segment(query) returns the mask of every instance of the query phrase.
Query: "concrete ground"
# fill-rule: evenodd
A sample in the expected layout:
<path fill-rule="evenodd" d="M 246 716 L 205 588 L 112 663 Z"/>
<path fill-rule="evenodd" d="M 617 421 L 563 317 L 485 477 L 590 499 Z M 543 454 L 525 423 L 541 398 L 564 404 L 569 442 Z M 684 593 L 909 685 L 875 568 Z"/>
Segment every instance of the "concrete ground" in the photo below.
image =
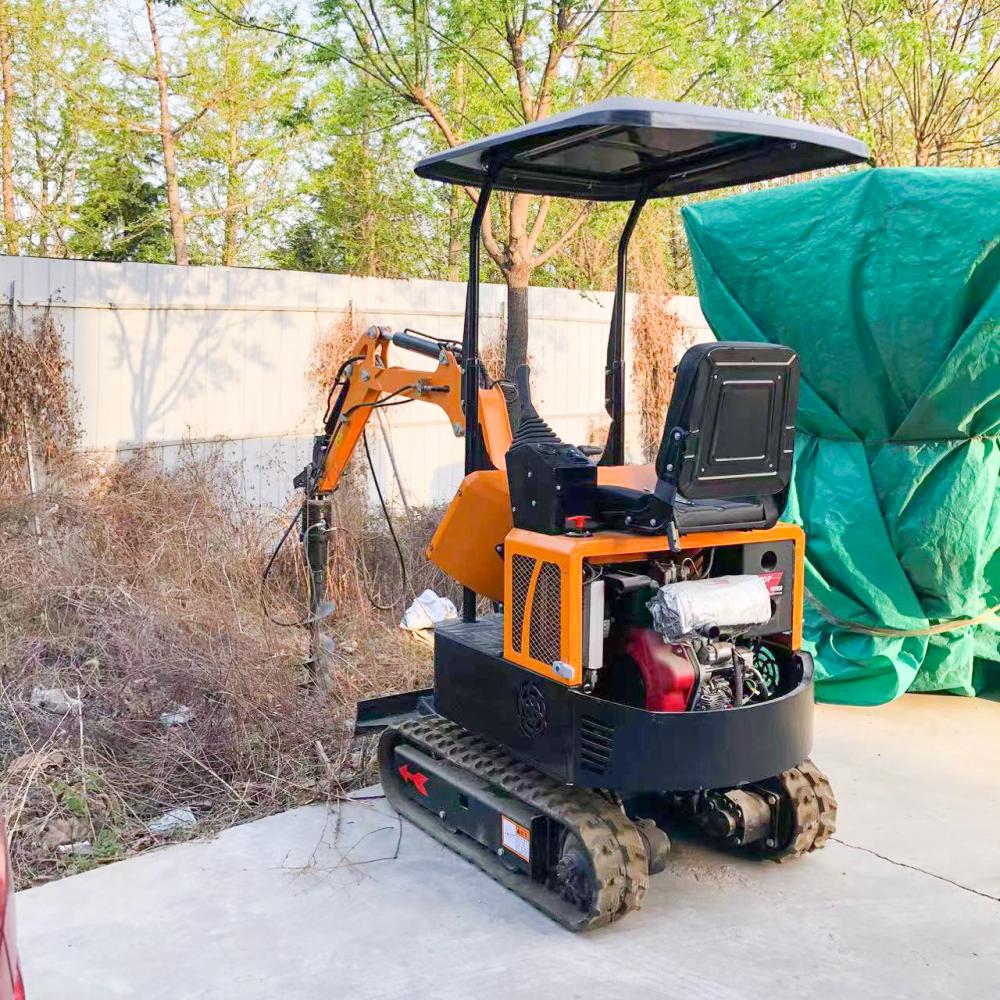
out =
<path fill-rule="evenodd" d="M 997 998 L 1000 990 L 1000 703 L 911 695 L 885 709 L 820 708 L 814 758 L 830 775 L 841 806 L 837 838 L 823 852 L 793 864 L 753 863 L 678 838 L 670 869 L 654 879 L 644 910 L 609 928 L 582 936 L 570 935 L 394 815 L 372 791 L 334 812 L 317 805 L 230 830 L 213 841 L 185 844 L 22 893 L 17 899 L 29 1000 L 155 1000 L 345 998 L 433 998 L 443 1000 L 682 997 L 715 998 Z"/>

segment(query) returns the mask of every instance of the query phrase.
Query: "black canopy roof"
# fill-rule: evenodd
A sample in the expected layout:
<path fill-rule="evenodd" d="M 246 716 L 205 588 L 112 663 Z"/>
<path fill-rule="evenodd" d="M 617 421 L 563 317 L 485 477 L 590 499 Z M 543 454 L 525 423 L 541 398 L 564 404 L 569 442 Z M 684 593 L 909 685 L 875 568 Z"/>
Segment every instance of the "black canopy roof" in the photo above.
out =
<path fill-rule="evenodd" d="M 647 189 L 651 197 L 671 196 L 731 186 L 869 159 L 867 145 L 835 130 L 754 113 L 639 98 L 612 98 L 483 139 L 470 142 L 423 159 L 414 169 L 419 176 L 448 183 L 481 186 L 493 164 L 497 189 L 601 201 L 634 200 Z"/>

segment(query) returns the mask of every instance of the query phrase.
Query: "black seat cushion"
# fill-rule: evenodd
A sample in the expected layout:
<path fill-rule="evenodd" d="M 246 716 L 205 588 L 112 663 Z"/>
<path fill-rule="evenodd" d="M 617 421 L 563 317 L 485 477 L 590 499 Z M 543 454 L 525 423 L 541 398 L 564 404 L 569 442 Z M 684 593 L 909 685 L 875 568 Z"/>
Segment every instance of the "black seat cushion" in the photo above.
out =
<path fill-rule="evenodd" d="M 773 521 L 761 498 L 744 498 L 691 500 L 677 495 L 674 504 L 674 519 L 681 534 L 723 529 L 767 527 Z M 598 517 L 626 514 L 633 512 L 649 492 L 615 485 L 597 485 L 596 490 Z"/>

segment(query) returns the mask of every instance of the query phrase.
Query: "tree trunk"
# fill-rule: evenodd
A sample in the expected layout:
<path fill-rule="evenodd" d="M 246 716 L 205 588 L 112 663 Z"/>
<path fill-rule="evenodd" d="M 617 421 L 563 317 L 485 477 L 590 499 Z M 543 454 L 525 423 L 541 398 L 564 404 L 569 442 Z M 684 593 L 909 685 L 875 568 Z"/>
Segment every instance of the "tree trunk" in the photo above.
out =
<path fill-rule="evenodd" d="M 153 0 L 146 0 L 147 14 L 155 60 L 156 75 L 159 97 L 160 134 L 164 159 L 169 217 L 176 264 L 185 266 L 189 263 L 186 245 L 186 238 L 183 213 L 181 208 L 176 163 L 176 136 L 171 125 L 168 97 L 168 80 L 153 7 Z"/>
<path fill-rule="evenodd" d="M 237 127 L 234 118 L 229 121 L 229 150 L 227 168 L 226 203 L 226 212 L 224 218 L 224 229 L 222 263 L 226 266 L 235 266 L 237 262 L 237 237 L 239 225 L 237 205 L 241 195 L 238 167 L 239 151 Z"/>
<path fill-rule="evenodd" d="M 41 144 L 40 136 L 35 135 L 36 149 L 36 162 L 39 177 L 38 186 L 38 221 L 36 250 L 39 255 L 44 257 L 49 255 L 49 241 L 48 216 L 50 205 L 50 191 L 51 183 Z"/>
<path fill-rule="evenodd" d="M 227 101 L 226 117 L 227 135 L 226 186 L 226 208 L 224 219 L 222 263 L 225 267 L 237 265 L 238 239 L 240 227 L 240 211 L 237 207 L 244 195 L 242 180 L 239 172 L 240 164 L 240 150 L 239 117 L 234 101 Z M 229 24 L 225 22 L 221 29 L 222 33 L 226 91 L 231 94 L 239 85 L 241 67 L 233 43 L 233 35 Z"/>
<path fill-rule="evenodd" d="M 14 87 L 11 46 L 7 23 L 10 11 L 8 4 L 4 3 L 0 5 L 0 69 L 2 73 L 2 90 L 3 94 L 2 125 L 0 129 L 0 168 L 2 172 L 2 201 L 7 253 L 13 255 L 18 253 L 17 230 L 14 199 L 13 166 L 13 121 Z"/>
<path fill-rule="evenodd" d="M 533 268 L 533 247 L 528 226 L 528 215 L 531 199 L 529 195 L 517 194 L 511 198 L 509 212 L 509 241 L 506 249 L 504 274 L 507 285 L 507 323 L 504 374 L 505 379 L 513 379 L 518 367 L 527 363 L 528 333 L 528 289 Z M 516 428 L 520 415 L 520 406 L 515 399 L 509 407 L 512 426 Z"/>
<path fill-rule="evenodd" d="M 513 379 L 516 371 L 519 366 L 527 363 L 528 329 L 528 291 L 530 275 L 530 268 L 522 266 L 508 271 L 505 275 L 507 286 L 507 313 L 504 373 L 505 379 Z M 510 402 L 509 408 L 512 427 L 516 428 L 520 415 L 520 406 L 516 399 Z"/>

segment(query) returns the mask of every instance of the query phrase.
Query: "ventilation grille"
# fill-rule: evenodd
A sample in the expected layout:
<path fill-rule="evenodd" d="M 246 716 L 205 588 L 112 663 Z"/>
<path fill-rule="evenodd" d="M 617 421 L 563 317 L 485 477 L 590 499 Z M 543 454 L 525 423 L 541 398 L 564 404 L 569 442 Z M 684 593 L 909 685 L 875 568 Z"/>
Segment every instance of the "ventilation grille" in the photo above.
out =
<path fill-rule="evenodd" d="M 613 727 L 583 715 L 580 722 L 579 755 L 580 767 L 597 774 L 603 774 L 607 770 L 613 746 Z"/>
<path fill-rule="evenodd" d="M 531 617 L 529 629 L 529 656 L 536 661 L 550 664 L 561 658 L 561 573 L 558 566 L 550 562 L 544 562 L 538 574 L 531 610 Z"/>
<path fill-rule="evenodd" d="M 512 562 L 512 647 L 515 652 L 520 653 L 524 611 L 526 605 L 531 576 L 535 566 L 535 559 L 522 555 L 514 555 Z"/>

